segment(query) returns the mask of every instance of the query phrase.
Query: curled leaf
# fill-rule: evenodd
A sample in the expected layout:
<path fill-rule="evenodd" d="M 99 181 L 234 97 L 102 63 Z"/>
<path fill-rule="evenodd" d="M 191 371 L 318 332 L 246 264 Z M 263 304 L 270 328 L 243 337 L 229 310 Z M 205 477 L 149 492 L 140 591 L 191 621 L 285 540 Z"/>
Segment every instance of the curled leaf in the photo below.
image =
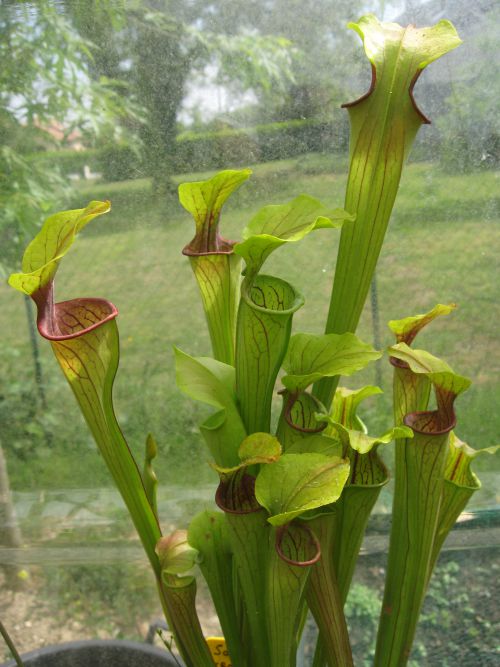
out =
<path fill-rule="evenodd" d="M 475 450 L 467 444 L 459 439 L 454 432 L 450 433 L 448 456 L 445 469 L 445 480 L 459 486 L 474 488 L 475 489 L 480 487 L 480 482 L 476 475 L 471 469 L 471 464 L 477 457 L 486 454 L 493 455 L 500 450 L 500 445 L 493 446 Z"/>
<path fill-rule="evenodd" d="M 331 417 L 333 421 L 341 424 L 347 428 L 352 429 L 361 430 L 366 432 L 366 428 L 357 413 L 357 409 L 362 401 L 369 397 L 383 393 L 381 389 L 376 386 L 369 385 L 357 390 L 351 390 L 344 387 L 339 387 L 335 393 L 332 406 Z"/>
<path fill-rule="evenodd" d="M 433 321 L 436 317 L 449 314 L 456 308 L 456 304 L 438 304 L 432 309 L 426 313 L 397 320 L 392 320 L 388 322 L 388 326 L 395 335 L 398 343 L 403 342 L 410 346 L 418 333 L 428 324 Z"/>
<path fill-rule="evenodd" d="M 303 454 L 285 454 L 276 462 L 262 468 L 258 474 L 255 486 L 255 492 L 257 500 L 271 515 L 268 520 L 272 525 L 284 525 L 307 510 L 317 508 L 334 502 L 339 498 L 349 474 L 349 463 L 339 457 L 313 453 Z"/>
<path fill-rule="evenodd" d="M 76 236 L 92 219 L 109 211 L 111 207 L 109 201 L 91 201 L 85 209 L 70 210 L 57 213 L 46 219 L 40 231 L 26 248 L 22 262 L 22 273 L 11 274 L 8 284 L 34 298 L 35 293 L 50 285 L 53 281 L 60 261 L 72 245 Z"/>
<path fill-rule="evenodd" d="M 277 438 L 267 433 L 253 433 L 244 440 L 240 446 L 238 454 L 242 462 L 238 465 L 229 468 L 216 465 L 212 467 L 220 474 L 223 479 L 229 475 L 243 469 L 253 465 L 271 463 L 275 462 L 281 456 L 281 446 Z"/>
<path fill-rule="evenodd" d="M 287 353 L 283 365 L 287 373 L 282 379 L 282 383 L 290 391 L 303 391 L 309 386 L 321 378 L 342 375 L 350 375 L 363 368 L 369 363 L 381 357 L 381 352 L 374 350 L 372 346 L 363 342 L 355 335 L 351 333 L 337 334 L 327 334 L 319 336 L 311 334 L 300 333 L 291 337 Z"/>
<path fill-rule="evenodd" d="M 248 168 L 243 170 L 226 170 L 205 181 L 184 183 L 179 186 L 179 200 L 183 207 L 194 216 L 196 228 L 195 238 L 182 250 L 184 254 L 193 256 L 211 253 L 231 253 L 233 248 L 233 242 L 223 239 L 219 233 L 219 220 L 222 207 L 227 199 L 252 173 Z"/>
<path fill-rule="evenodd" d="M 409 347 L 404 343 L 399 343 L 388 350 L 392 357 L 404 363 L 413 373 L 425 375 L 434 385 L 438 408 L 436 412 L 422 412 L 412 413 L 405 418 L 404 423 L 416 430 L 428 433 L 451 429 L 455 426 L 454 402 L 457 396 L 469 388 L 472 381 L 455 373 L 447 363 L 424 350 L 417 350 Z"/>
<path fill-rule="evenodd" d="M 243 257 L 246 263 L 246 275 L 253 276 L 257 274 L 268 257 L 274 250 L 285 243 L 296 242 L 302 239 L 313 230 L 323 228 L 338 228 L 347 220 L 353 221 L 353 217 L 342 209 L 328 210 L 317 200 L 306 195 L 300 195 L 287 204 L 266 206 L 257 213 L 245 229 L 243 233 L 244 241 L 235 245 L 234 252 Z"/>
<path fill-rule="evenodd" d="M 328 435 L 337 434 L 344 448 L 348 446 L 361 454 L 366 454 L 379 444 L 387 444 L 393 440 L 400 438 L 413 438 L 413 431 L 407 426 L 397 426 L 392 428 L 382 435 L 375 437 L 370 436 L 362 431 L 355 429 L 348 429 L 341 424 L 333 421 L 331 417 L 327 415 L 317 415 L 318 421 L 323 421 L 329 423 Z"/>
<path fill-rule="evenodd" d="M 281 453 L 281 446 L 277 438 L 267 433 L 254 433 L 247 437 L 242 443 L 238 451 L 240 458 L 245 462 L 254 461 L 258 459 L 263 462 L 273 462 L 278 459 Z"/>

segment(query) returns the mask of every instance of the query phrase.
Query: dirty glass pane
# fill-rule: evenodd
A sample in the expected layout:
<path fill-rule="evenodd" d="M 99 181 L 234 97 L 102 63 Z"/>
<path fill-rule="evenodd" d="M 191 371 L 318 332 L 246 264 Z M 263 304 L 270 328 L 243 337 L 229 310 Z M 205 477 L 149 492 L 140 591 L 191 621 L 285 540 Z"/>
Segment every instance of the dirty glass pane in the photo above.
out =
<path fill-rule="evenodd" d="M 193 235 L 192 220 L 177 203 L 178 183 L 205 178 L 223 168 L 252 167 L 252 179 L 233 196 L 222 219 L 223 235 L 238 240 L 247 221 L 264 204 L 285 202 L 303 191 L 334 207 L 342 206 L 348 159 L 348 121 L 341 104 L 362 95 L 371 77 L 356 35 L 344 26 L 368 11 L 402 24 L 432 25 L 443 17 L 452 20 L 465 43 L 423 74 L 415 89 L 416 101 L 433 123 L 422 128 L 405 171 L 359 335 L 381 349 L 393 342 L 386 321 L 429 310 L 436 303 L 457 302 L 458 310 L 419 335 L 419 346 L 447 359 L 453 368 L 474 381 L 458 404 L 459 436 L 477 449 L 496 444 L 499 430 L 498 305 L 498 174 L 500 147 L 497 107 L 499 94 L 496 70 L 498 7 L 490 0 L 371 1 L 317 0 L 314 4 L 288 0 L 161 0 L 102 2 L 98 0 L 41 0 L 0 3 L 0 173 L 0 270 L 5 277 L 19 268 L 23 249 L 45 217 L 53 211 L 82 207 L 92 199 L 110 199 L 113 212 L 89 225 L 57 276 L 57 300 L 89 295 L 107 297 L 119 308 L 121 359 L 114 393 L 117 416 L 134 454 L 142 461 L 145 438 L 151 431 L 158 442 L 159 505 L 163 528 L 185 527 L 196 511 L 211 506 L 216 479 L 197 428 L 208 412 L 179 392 L 175 384 L 172 347 L 177 345 L 194 356 L 210 354 L 210 344 L 189 263 L 180 251 Z M 77 638 L 108 637 L 143 638 L 162 613 L 134 531 L 47 343 L 36 336 L 32 305 L 2 282 L 0 296 L 0 613 L 21 650 Z M 484 484 L 444 552 L 428 598 L 414 652 L 414 665 L 493 665 L 498 658 L 498 524 L 500 465 L 498 456 L 478 461 L 475 469 Z M 322 333 L 337 249 L 318 234 L 270 259 L 268 270 L 300 286 L 307 303 L 294 319 L 296 330 Z M 358 665 L 368 665 L 379 607 L 392 491 L 390 484 L 379 500 L 348 607 Z M 390 426 L 391 369 L 385 359 L 345 383 L 351 387 L 377 383 L 387 393 L 369 403 L 363 418 L 375 433 Z M 206 632 L 219 631 L 202 582 L 200 608 Z M 305 633 L 304 653 L 309 656 L 314 629 Z"/>

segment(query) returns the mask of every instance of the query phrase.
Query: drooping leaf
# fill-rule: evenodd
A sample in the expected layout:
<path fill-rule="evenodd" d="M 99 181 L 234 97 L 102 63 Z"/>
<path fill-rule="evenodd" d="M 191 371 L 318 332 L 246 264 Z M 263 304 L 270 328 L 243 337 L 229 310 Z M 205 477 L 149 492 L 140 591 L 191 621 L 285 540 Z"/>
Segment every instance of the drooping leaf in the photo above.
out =
<path fill-rule="evenodd" d="M 342 230 L 326 329 L 327 333 L 355 332 L 368 293 L 398 189 L 403 167 L 419 128 L 424 123 L 429 122 L 416 106 L 412 93 L 417 78 L 428 64 L 460 44 L 456 31 L 448 21 L 441 21 L 434 26 L 418 29 L 412 26 L 404 28 L 394 23 L 381 23 L 372 15 L 366 15 L 356 23 L 349 24 L 361 37 L 372 68 L 372 83 L 368 93 L 355 102 L 347 105 L 351 123 L 350 146 L 350 166 L 344 208 L 356 216 L 355 223 L 344 226 Z M 324 405 L 329 409 L 337 381 L 336 378 L 324 378 L 315 389 L 315 393 Z"/>
<path fill-rule="evenodd" d="M 179 388 L 188 395 L 195 399 L 217 408 L 217 412 L 202 425 L 202 432 L 218 465 L 230 467 L 238 464 L 237 449 L 239 445 L 246 436 L 246 432 L 237 408 L 234 387 L 235 371 L 233 367 L 208 357 L 193 358 L 175 347 L 176 373 L 176 378 Z"/>
<path fill-rule="evenodd" d="M 349 474 L 349 464 L 344 459 L 312 453 L 304 454 L 285 454 L 275 463 L 266 466 L 261 469 L 256 481 L 255 492 L 258 502 L 265 507 L 271 516 L 268 520 L 272 525 L 282 525 L 289 522 L 306 510 L 313 509 L 333 502 L 338 499 Z"/>
<path fill-rule="evenodd" d="M 392 320 L 388 322 L 388 326 L 395 335 L 398 343 L 403 342 L 410 346 L 416 336 L 423 328 L 437 317 L 442 315 L 446 315 L 450 313 L 456 308 L 456 304 L 438 304 L 432 309 L 426 313 L 413 316 L 398 320 Z"/>
<path fill-rule="evenodd" d="M 333 421 L 341 424 L 347 428 L 359 430 L 365 430 L 364 425 L 357 414 L 357 410 L 361 402 L 370 397 L 376 395 L 383 393 L 381 389 L 376 386 L 369 385 L 357 390 L 351 390 L 344 387 L 338 387 L 335 393 L 333 401 L 330 415 Z"/>
<path fill-rule="evenodd" d="M 214 252 L 231 252 L 233 243 L 225 240 L 220 236 L 218 227 L 221 210 L 223 205 L 227 199 L 252 173 L 249 169 L 242 170 L 226 170 L 205 181 L 184 183 L 179 186 L 179 200 L 183 207 L 194 216 L 196 231 L 194 239 L 184 248 L 184 254 L 191 255 L 196 255 Z"/>
<path fill-rule="evenodd" d="M 352 221 L 354 217 L 341 209 L 331 211 L 326 209 L 319 201 L 306 195 L 300 195 L 287 204 L 266 206 L 259 211 L 250 222 L 243 232 L 244 241 L 235 245 L 234 252 L 243 257 L 246 263 L 246 275 L 253 276 L 257 274 L 268 257 L 274 250 L 285 243 L 296 242 L 302 239 L 313 230 L 323 228 L 338 228 L 347 220 Z"/>
<path fill-rule="evenodd" d="M 242 462 L 238 465 L 229 468 L 216 465 L 213 466 L 218 473 L 223 477 L 242 469 L 253 465 L 271 463 L 275 462 L 281 456 L 281 446 L 277 438 L 267 433 L 258 433 L 258 432 L 246 437 L 241 444 L 238 451 L 238 455 Z"/>
<path fill-rule="evenodd" d="M 453 430 L 450 434 L 447 458 L 445 466 L 443 491 L 440 504 L 436 535 L 434 541 L 430 567 L 430 576 L 439 556 L 442 547 L 448 535 L 475 492 L 481 488 L 481 482 L 470 466 L 476 457 L 484 454 L 493 455 L 500 450 L 500 445 L 475 450 L 457 437 Z"/>
<path fill-rule="evenodd" d="M 436 393 L 438 402 L 448 402 L 447 397 L 453 397 L 453 399 L 461 393 L 468 389 L 471 383 L 469 379 L 455 373 L 447 363 L 424 350 L 419 350 L 411 348 L 404 343 L 398 343 L 388 349 L 389 355 L 406 363 L 413 373 L 426 375 L 436 388 Z"/>
<path fill-rule="evenodd" d="M 500 445 L 488 447 L 476 450 L 471 447 L 466 443 L 462 441 L 452 432 L 450 435 L 448 455 L 445 470 L 445 479 L 459 486 L 469 486 L 477 489 L 480 483 L 477 477 L 471 468 L 471 463 L 479 456 L 483 456 L 484 454 L 493 455 L 500 451 Z"/>
<path fill-rule="evenodd" d="M 337 433 L 340 440 L 345 447 L 349 446 L 360 454 L 366 454 L 379 444 L 386 444 L 397 438 L 413 438 L 413 433 L 412 429 L 406 426 L 401 426 L 393 427 L 381 436 L 373 437 L 359 430 L 346 428 L 341 424 L 333 421 L 331 417 L 327 415 L 318 415 L 318 420 L 327 422 L 330 427 L 326 435 Z"/>
<path fill-rule="evenodd" d="M 240 446 L 238 453 L 242 461 L 247 463 L 256 459 L 267 462 L 272 462 L 278 459 L 281 454 L 281 446 L 277 438 L 267 433 L 254 433 L 247 437 Z"/>
<path fill-rule="evenodd" d="M 381 357 L 381 353 L 373 349 L 371 345 L 364 343 L 356 336 L 350 333 L 340 334 L 328 334 L 320 336 L 309 334 L 300 333 L 291 337 L 287 353 L 283 365 L 288 374 L 282 378 L 282 382 L 289 391 L 302 391 L 321 378 L 342 375 L 349 375 L 363 368 L 369 363 Z"/>
<path fill-rule="evenodd" d="M 83 209 L 64 211 L 51 216 L 45 221 L 40 231 L 26 248 L 22 263 L 22 273 L 11 274 L 8 284 L 30 296 L 53 281 L 60 261 L 67 252 L 73 243 L 77 234 L 94 218 L 110 211 L 110 202 L 92 201 Z"/>

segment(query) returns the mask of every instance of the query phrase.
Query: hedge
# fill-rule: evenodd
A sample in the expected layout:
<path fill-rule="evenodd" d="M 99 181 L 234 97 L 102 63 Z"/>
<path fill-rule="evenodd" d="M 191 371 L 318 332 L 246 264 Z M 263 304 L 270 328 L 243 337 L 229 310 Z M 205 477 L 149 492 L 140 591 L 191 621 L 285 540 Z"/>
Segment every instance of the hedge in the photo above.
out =
<path fill-rule="evenodd" d="M 178 136 L 175 166 L 178 173 L 234 166 L 290 158 L 304 153 L 337 150 L 341 150 L 347 146 L 347 126 L 338 128 L 329 122 L 313 120 L 295 120 L 239 129 L 226 129 L 221 131 L 200 133 L 186 132 Z"/>
<path fill-rule="evenodd" d="M 27 159 L 43 164 L 46 164 L 49 168 L 58 167 L 63 174 L 67 176 L 73 174 L 83 176 L 85 166 L 88 165 L 92 171 L 96 171 L 96 166 L 99 150 L 97 149 L 87 149 L 79 151 L 67 148 L 56 150 L 42 151 L 28 155 Z"/>
<path fill-rule="evenodd" d="M 314 120 L 293 120 L 239 129 L 224 129 L 219 131 L 203 132 L 186 131 L 180 134 L 176 141 L 176 152 L 172 157 L 175 173 L 182 173 L 239 166 L 295 157 L 309 152 L 340 151 L 347 149 L 348 139 L 347 121 L 337 126 L 330 122 Z M 80 151 L 65 149 L 34 154 L 29 158 L 43 161 L 51 165 L 57 165 L 65 175 L 75 174 L 82 175 L 86 164 L 91 172 L 101 174 L 104 181 L 111 182 L 148 176 L 147 164 L 127 146 L 108 145 L 99 148 Z"/>

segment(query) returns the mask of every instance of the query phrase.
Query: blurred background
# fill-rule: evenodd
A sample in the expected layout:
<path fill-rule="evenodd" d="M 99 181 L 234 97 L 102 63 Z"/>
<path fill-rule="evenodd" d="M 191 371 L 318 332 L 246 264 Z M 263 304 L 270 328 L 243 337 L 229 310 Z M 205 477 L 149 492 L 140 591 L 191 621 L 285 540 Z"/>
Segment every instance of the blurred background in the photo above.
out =
<path fill-rule="evenodd" d="M 181 250 L 193 235 L 193 222 L 176 201 L 179 182 L 204 179 L 222 168 L 252 167 L 253 178 L 234 195 L 222 215 L 222 234 L 235 240 L 257 209 L 307 192 L 332 207 L 342 206 L 348 161 L 349 120 L 340 105 L 366 92 L 371 72 L 357 35 L 345 25 L 367 12 L 401 24 L 432 25 L 443 17 L 452 20 L 465 44 L 428 68 L 416 85 L 415 98 L 433 124 L 421 128 L 403 179 L 372 289 L 358 332 L 381 349 L 392 342 L 386 321 L 429 310 L 436 303 L 457 302 L 458 310 L 419 335 L 419 346 L 445 358 L 456 371 L 473 379 L 473 386 L 459 401 L 457 434 L 476 449 L 499 443 L 498 250 L 500 134 L 498 108 L 500 85 L 496 69 L 499 5 L 492 0 L 400 0 L 315 0 L 40 0 L 32 2 L 2 0 L 0 10 L 0 272 L 4 278 L 19 268 L 24 248 L 51 211 L 83 207 L 92 199 L 111 199 L 112 213 L 90 224 L 57 274 L 57 299 L 102 295 L 118 306 L 122 357 L 115 389 L 117 415 L 132 449 L 141 460 L 146 433 L 153 432 L 159 444 L 160 513 L 165 528 L 186 526 L 191 515 L 211 503 L 215 481 L 197 427 L 205 412 L 178 392 L 173 373 L 172 344 L 194 355 L 210 354 L 209 341 L 191 270 Z M 144 637 L 150 621 L 161 615 L 133 530 L 46 341 L 36 338 L 32 305 L 2 280 L 0 289 L 0 615 L 23 650 L 76 637 Z M 426 607 L 413 665 L 494 665 L 500 654 L 494 639 L 500 626 L 492 581 L 498 581 L 498 525 L 500 458 L 477 460 L 483 489 L 473 497 L 474 537 L 446 550 Z M 295 331 L 323 332 L 338 241 L 318 234 L 271 257 L 269 270 L 301 287 L 307 303 L 295 316 Z M 368 543 L 348 608 L 359 665 L 369 664 L 383 573 L 385 542 Z M 363 418 L 375 434 L 391 424 L 391 372 L 386 359 L 349 380 L 349 387 L 378 383 L 386 393 L 368 405 Z M 200 605 L 207 630 L 217 630 L 204 593 Z M 390 513 L 390 486 L 378 505 L 379 518 Z M 385 532 L 375 520 L 373 531 Z"/>

